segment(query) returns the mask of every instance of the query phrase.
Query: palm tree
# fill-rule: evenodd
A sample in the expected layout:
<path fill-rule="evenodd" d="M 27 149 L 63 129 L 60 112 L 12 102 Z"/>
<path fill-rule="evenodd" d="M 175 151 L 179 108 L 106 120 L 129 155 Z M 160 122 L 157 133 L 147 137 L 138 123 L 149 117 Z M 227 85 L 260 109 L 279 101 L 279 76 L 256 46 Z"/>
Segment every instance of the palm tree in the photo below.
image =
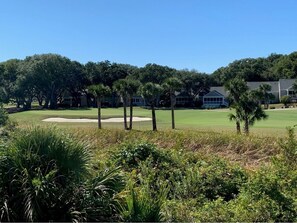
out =
<path fill-rule="evenodd" d="M 269 90 L 270 92 L 272 88 L 271 85 L 267 84 L 261 84 L 259 87 L 259 89 L 257 91 L 259 98 L 262 102 L 263 99 L 264 103 L 264 108 L 267 109 L 269 108 L 269 104 L 270 100 L 274 98 L 273 94 L 269 93 Z"/>
<path fill-rule="evenodd" d="M 249 127 L 253 125 L 257 121 L 264 119 L 268 117 L 263 110 L 259 104 L 258 100 L 253 91 L 249 91 L 247 86 L 243 79 L 235 78 L 227 83 L 225 86 L 226 89 L 229 90 L 229 97 L 231 105 L 231 108 L 235 109 L 235 114 L 230 114 L 229 117 L 230 120 L 236 120 L 236 125 L 237 133 L 240 133 L 240 123 L 243 122 L 244 124 L 244 133 L 248 135 L 249 133 Z"/>
<path fill-rule="evenodd" d="M 172 125 L 172 129 L 175 129 L 175 122 L 174 113 L 174 109 L 176 102 L 176 97 L 175 92 L 181 89 L 182 85 L 182 82 L 177 78 L 174 77 L 166 79 L 163 85 L 164 90 L 168 92 L 170 96 L 171 108 L 171 113 Z"/>
<path fill-rule="evenodd" d="M 124 129 L 126 130 L 130 130 L 132 129 L 133 113 L 133 97 L 136 93 L 140 85 L 140 82 L 132 79 L 127 78 L 125 79 L 120 79 L 114 83 L 113 87 L 118 93 L 121 97 L 123 102 L 124 118 Z M 127 107 L 129 101 L 130 109 L 130 118 L 129 127 L 128 129 L 127 120 Z"/>
<path fill-rule="evenodd" d="M 145 84 L 144 84 L 140 89 L 141 94 L 146 101 L 150 106 L 152 111 L 152 119 L 153 131 L 157 131 L 156 119 L 155 108 L 157 101 L 157 100 L 159 96 L 163 90 L 161 86 L 157 84 L 151 83 L 153 82 L 149 82 Z"/>
<path fill-rule="evenodd" d="M 246 83 L 243 78 L 237 77 L 233 79 L 224 84 L 225 89 L 229 92 L 229 96 L 228 97 L 231 105 L 231 107 L 233 103 L 235 104 L 239 102 L 240 100 L 241 95 L 247 91 L 248 91 L 248 87 Z"/>
<path fill-rule="evenodd" d="M 240 125 L 242 119 L 241 114 L 239 109 L 235 109 L 236 113 L 235 111 L 235 114 L 232 113 L 227 116 L 229 116 L 229 120 L 231 121 L 235 121 L 236 123 L 236 128 L 237 134 L 241 134 L 241 130 Z"/>
<path fill-rule="evenodd" d="M 139 88 L 140 84 L 140 82 L 132 79 L 127 79 L 127 91 L 128 97 L 130 108 L 130 117 L 129 126 L 129 130 L 132 130 L 133 120 L 133 97 L 137 92 Z"/>
<path fill-rule="evenodd" d="M 104 97 L 110 94 L 111 91 L 109 87 L 102 84 L 97 84 L 99 85 L 92 85 L 88 87 L 89 92 L 94 95 L 97 101 L 98 115 L 98 128 L 101 129 L 101 104 Z"/>
<path fill-rule="evenodd" d="M 244 123 L 244 132 L 247 136 L 249 133 L 249 127 L 253 125 L 254 125 L 255 121 L 264 120 L 268 118 L 268 116 L 263 110 L 261 106 L 260 106 L 255 98 L 251 92 L 246 92 L 246 93 L 242 95 L 240 100 L 238 104 L 237 103 L 237 108 L 236 112 L 240 114 L 240 118 Z"/>
<path fill-rule="evenodd" d="M 127 81 L 124 79 L 118 79 L 113 85 L 113 89 L 121 96 L 123 104 L 124 120 L 124 129 L 126 130 L 128 129 L 127 122 L 127 102 L 128 98 L 127 87 Z"/>
<path fill-rule="evenodd" d="M 242 118 L 241 114 L 242 114 L 240 107 L 238 104 L 242 95 L 243 94 L 248 91 L 248 87 L 245 81 L 242 79 L 238 77 L 231 80 L 224 85 L 225 89 L 229 92 L 229 96 L 228 97 L 230 105 L 231 108 L 235 109 L 235 114 L 229 114 L 229 120 L 233 121 L 234 119 L 236 123 L 236 129 L 238 134 L 242 133 L 241 132 L 240 128 L 241 130 L 240 124 L 242 120 Z"/>

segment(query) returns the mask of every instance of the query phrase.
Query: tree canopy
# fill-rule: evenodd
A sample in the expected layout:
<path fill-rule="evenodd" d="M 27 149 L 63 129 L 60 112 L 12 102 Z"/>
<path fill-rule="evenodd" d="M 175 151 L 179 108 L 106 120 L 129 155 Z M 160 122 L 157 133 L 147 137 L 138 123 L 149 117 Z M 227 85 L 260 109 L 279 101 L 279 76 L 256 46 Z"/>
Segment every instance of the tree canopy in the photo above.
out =
<path fill-rule="evenodd" d="M 128 64 L 115 63 L 107 60 L 96 62 L 91 61 L 84 64 L 78 62 L 57 54 L 44 54 L 29 56 L 23 60 L 11 59 L 0 63 L 0 101 L 4 103 L 13 102 L 19 107 L 30 109 L 33 100 L 37 100 L 40 106 L 47 108 L 56 108 L 62 104 L 65 96 L 72 97 L 72 106 L 78 106 L 82 94 L 86 95 L 88 86 L 102 84 L 111 88 L 117 80 L 126 78 L 136 80 L 144 84 L 149 82 L 161 85 L 169 78 L 178 78 L 182 83 L 181 92 L 189 96 L 194 100 L 199 100 L 199 96 L 203 95 L 209 91 L 210 86 L 224 85 L 234 78 L 241 78 L 246 81 L 273 81 L 284 78 L 297 78 L 297 52 L 293 52 L 287 55 L 277 54 L 272 54 L 267 57 L 253 58 L 245 58 L 233 61 L 229 65 L 219 68 L 211 74 L 202 73 L 195 70 L 189 70 L 185 69 L 179 70 L 166 66 L 150 63 L 142 67 L 139 67 Z M 163 100 L 167 100 L 165 104 L 169 105 L 169 98 Z M 111 97 L 115 98 L 116 94 L 114 91 Z M 116 106 L 115 101 L 111 105 Z"/>

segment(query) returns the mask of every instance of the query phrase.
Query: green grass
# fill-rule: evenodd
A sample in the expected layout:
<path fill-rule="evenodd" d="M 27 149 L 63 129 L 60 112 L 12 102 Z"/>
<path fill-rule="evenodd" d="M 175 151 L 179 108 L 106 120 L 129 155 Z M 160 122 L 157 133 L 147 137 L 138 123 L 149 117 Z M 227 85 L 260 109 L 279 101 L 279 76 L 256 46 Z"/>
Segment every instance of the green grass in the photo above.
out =
<path fill-rule="evenodd" d="M 224 132 L 225 131 L 235 131 L 235 123 L 228 120 L 228 115 L 231 111 L 228 109 L 206 110 L 188 109 L 177 109 L 175 113 L 176 127 L 178 130 L 183 129 L 189 130 L 194 129 L 208 131 Z M 78 118 L 97 118 L 97 109 L 69 109 L 67 110 L 35 110 L 11 114 L 10 117 L 21 125 L 30 125 L 35 124 L 50 125 L 51 123 L 42 122 L 43 119 L 51 117 Z M 266 110 L 269 117 L 267 120 L 258 122 L 251 128 L 251 132 L 257 134 L 285 134 L 287 126 L 292 126 L 297 124 L 297 109 L 283 109 L 277 110 Z M 162 130 L 171 129 L 171 115 L 170 110 L 157 110 L 157 123 L 158 129 Z M 103 118 L 118 117 L 122 117 L 123 113 L 122 108 L 104 108 L 102 111 Z M 96 127 L 97 123 L 55 123 L 60 127 L 73 127 L 77 128 L 82 127 Z M 151 130 L 151 121 L 146 121 L 144 122 L 134 122 L 134 129 L 141 130 Z M 146 109 L 138 108 L 134 108 L 134 116 L 147 117 L 151 117 L 151 111 Z M 124 124 L 120 123 L 102 123 L 103 128 L 122 128 Z"/>

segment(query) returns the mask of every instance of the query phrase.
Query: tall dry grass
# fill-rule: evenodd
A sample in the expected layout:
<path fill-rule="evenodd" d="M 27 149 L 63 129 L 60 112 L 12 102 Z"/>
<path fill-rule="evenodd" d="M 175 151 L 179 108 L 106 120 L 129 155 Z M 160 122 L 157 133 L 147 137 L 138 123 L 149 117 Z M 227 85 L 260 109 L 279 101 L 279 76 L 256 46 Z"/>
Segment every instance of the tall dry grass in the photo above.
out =
<path fill-rule="evenodd" d="M 166 150 L 178 150 L 184 152 L 193 152 L 193 156 L 215 155 L 226 158 L 232 162 L 236 162 L 242 166 L 250 168 L 255 168 L 262 164 L 270 161 L 271 156 L 277 154 L 279 147 L 279 138 L 274 137 L 258 136 L 254 135 L 248 136 L 229 133 L 223 133 L 187 130 L 168 130 L 155 132 L 153 131 L 127 131 L 116 129 L 104 129 L 98 130 L 94 128 L 82 128 L 78 129 L 69 129 L 78 137 L 88 141 L 98 159 L 103 159 L 107 157 L 106 154 L 117 148 L 124 143 L 134 143 L 147 142 L 152 143 Z"/>

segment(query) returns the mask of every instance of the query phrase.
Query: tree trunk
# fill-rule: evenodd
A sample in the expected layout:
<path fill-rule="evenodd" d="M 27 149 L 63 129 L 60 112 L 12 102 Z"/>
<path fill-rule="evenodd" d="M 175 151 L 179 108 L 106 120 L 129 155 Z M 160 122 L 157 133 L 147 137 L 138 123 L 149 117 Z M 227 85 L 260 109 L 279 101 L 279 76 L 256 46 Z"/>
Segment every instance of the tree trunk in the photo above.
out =
<path fill-rule="evenodd" d="M 102 128 L 101 123 L 101 98 L 98 97 L 97 100 L 98 115 L 98 128 L 101 129 Z"/>
<path fill-rule="evenodd" d="M 247 118 L 245 118 L 244 127 L 244 132 L 247 136 L 249 133 L 249 122 Z"/>
<path fill-rule="evenodd" d="M 57 96 L 55 92 L 55 85 L 53 85 L 51 90 L 50 99 L 50 108 L 53 109 L 57 108 Z"/>
<path fill-rule="evenodd" d="M 37 98 L 39 106 L 42 106 L 43 102 L 43 98 L 41 94 L 37 96 Z"/>
<path fill-rule="evenodd" d="M 174 109 L 175 103 L 174 99 L 175 99 L 173 95 L 171 95 L 171 113 L 172 125 L 172 129 L 175 129 L 175 124 Z"/>
<path fill-rule="evenodd" d="M 127 99 L 125 98 L 123 98 L 123 103 L 124 117 L 124 129 L 127 130 L 128 129 L 127 124 L 127 102 L 126 104 Z"/>
<path fill-rule="evenodd" d="M 236 121 L 236 126 L 237 134 L 241 134 L 240 123 L 239 121 Z"/>
<path fill-rule="evenodd" d="M 152 113 L 152 119 L 153 131 L 157 131 L 156 118 L 155 109 L 154 105 L 151 105 Z"/>
<path fill-rule="evenodd" d="M 43 107 L 44 108 L 48 108 L 49 103 L 49 99 L 47 98 L 46 97 L 45 103 Z"/>
<path fill-rule="evenodd" d="M 267 101 L 265 101 L 265 109 L 268 109 L 269 107 L 269 102 Z"/>
<path fill-rule="evenodd" d="M 132 130 L 133 118 L 133 99 L 131 96 L 130 101 L 130 119 L 129 126 L 129 130 Z"/>

